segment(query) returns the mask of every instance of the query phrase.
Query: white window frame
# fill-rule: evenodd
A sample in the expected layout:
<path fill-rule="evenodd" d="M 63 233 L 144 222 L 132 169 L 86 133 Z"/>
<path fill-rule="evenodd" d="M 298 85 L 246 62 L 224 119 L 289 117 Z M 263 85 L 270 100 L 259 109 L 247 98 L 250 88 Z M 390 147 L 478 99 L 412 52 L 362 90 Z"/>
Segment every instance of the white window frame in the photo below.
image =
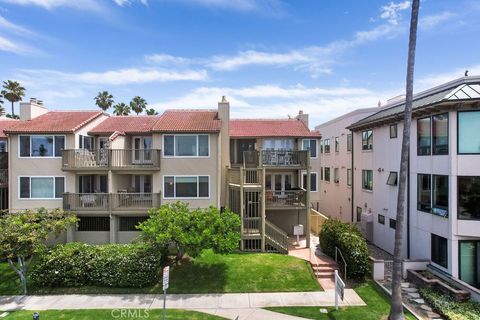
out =
<path fill-rule="evenodd" d="M 57 200 L 57 201 L 63 198 L 64 197 L 58 198 L 55 197 L 55 191 L 56 187 L 55 183 L 55 178 L 64 178 L 64 192 L 66 192 L 66 176 L 18 176 L 17 179 L 18 184 L 18 188 L 17 199 L 20 200 Z M 53 193 L 54 197 L 52 198 L 32 198 L 31 195 L 31 178 L 52 178 L 53 180 Z M 29 197 L 27 198 L 23 198 L 19 195 L 21 195 L 21 181 L 20 183 L 21 178 L 29 178 Z"/>
<path fill-rule="evenodd" d="M 211 180 L 210 175 L 163 175 L 162 180 L 162 186 L 163 190 L 162 195 L 163 199 L 203 199 L 207 200 L 210 199 L 211 191 Z M 197 197 L 177 197 L 176 194 L 176 178 L 179 177 L 193 177 L 197 178 Z M 174 179 L 174 195 L 173 197 L 169 197 L 165 196 L 165 178 L 167 177 L 173 177 Z M 199 178 L 202 177 L 207 177 L 208 179 L 208 197 L 201 197 L 199 196 L 200 192 L 199 183 Z"/>
<path fill-rule="evenodd" d="M 162 137 L 162 154 L 164 158 L 210 158 L 211 154 L 210 134 L 163 134 Z M 196 137 L 196 141 L 197 155 L 195 156 L 177 156 L 176 153 L 177 152 L 176 147 L 176 137 L 179 136 L 194 136 Z M 206 136 L 208 137 L 207 142 L 208 140 L 208 156 L 199 156 L 198 154 L 199 142 L 199 136 Z M 174 138 L 174 155 L 165 155 L 165 137 L 167 136 L 173 136 Z"/>
<path fill-rule="evenodd" d="M 62 156 L 56 157 L 55 154 L 55 137 L 58 136 L 63 136 L 64 138 L 64 150 L 66 147 L 66 141 L 67 143 L 66 135 L 58 134 L 19 134 L 18 137 L 17 141 L 18 145 L 17 155 L 19 159 L 39 159 L 50 158 L 54 158 L 58 159 L 63 157 Z M 51 156 L 31 156 L 32 152 L 32 136 L 41 136 L 45 137 L 49 136 L 53 137 L 53 155 Z M 30 138 L 30 156 L 21 156 L 20 147 L 21 149 L 20 137 L 24 137 L 25 136 Z"/>
<path fill-rule="evenodd" d="M 317 159 L 318 157 L 319 152 L 318 145 L 318 139 L 306 139 L 302 139 L 302 150 L 306 150 L 307 149 L 303 149 L 304 143 L 304 141 L 309 141 L 311 142 L 313 140 L 315 142 L 316 150 L 316 155 L 315 157 L 311 156 L 309 157 L 312 159 Z M 309 144 L 310 146 L 310 143 Z"/>
<path fill-rule="evenodd" d="M 315 175 L 315 182 L 316 180 L 315 188 L 316 186 L 315 190 L 310 190 L 310 192 L 318 192 L 319 183 L 318 179 L 318 175 L 317 172 L 310 172 L 310 175 Z M 305 175 L 308 173 L 304 171 L 301 174 L 301 186 L 303 189 L 304 181 L 304 175 Z M 310 187 L 312 188 L 312 184 Z"/>

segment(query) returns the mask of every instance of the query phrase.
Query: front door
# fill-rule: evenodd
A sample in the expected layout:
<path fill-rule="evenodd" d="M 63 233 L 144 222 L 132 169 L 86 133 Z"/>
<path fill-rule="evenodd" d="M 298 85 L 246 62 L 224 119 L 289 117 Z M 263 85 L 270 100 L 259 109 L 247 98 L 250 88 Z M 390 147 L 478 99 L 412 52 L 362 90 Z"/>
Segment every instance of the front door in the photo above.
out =
<path fill-rule="evenodd" d="M 275 191 L 276 194 L 281 194 L 285 192 L 283 191 L 291 190 L 293 186 L 292 182 L 293 180 L 293 175 L 290 173 L 280 173 L 276 174 L 267 174 L 266 177 L 266 189 L 268 190 Z"/>
<path fill-rule="evenodd" d="M 134 175 L 133 178 L 133 186 L 136 193 L 151 193 L 152 191 L 152 176 L 150 175 Z"/>
<path fill-rule="evenodd" d="M 152 138 L 150 137 L 133 137 L 133 162 L 137 164 L 150 163 L 152 162 Z"/>

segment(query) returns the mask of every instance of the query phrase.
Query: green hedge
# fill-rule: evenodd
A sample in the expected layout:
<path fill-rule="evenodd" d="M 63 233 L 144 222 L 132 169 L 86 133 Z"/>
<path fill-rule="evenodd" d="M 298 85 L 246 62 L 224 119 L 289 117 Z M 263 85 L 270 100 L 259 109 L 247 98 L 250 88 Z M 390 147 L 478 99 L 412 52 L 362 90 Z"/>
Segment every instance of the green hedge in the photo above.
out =
<path fill-rule="evenodd" d="M 341 251 L 347 264 L 347 277 L 359 279 L 364 277 L 369 272 L 369 263 L 368 258 L 369 254 L 367 245 L 365 240 L 358 229 L 354 225 L 345 223 L 335 219 L 328 219 L 323 225 L 319 235 L 320 244 L 323 252 L 334 259 L 335 255 L 335 247 L 338 247 Z"/>
<path fill-rule="evenodd" d="M 445 294 L 434 291 L 430 289 L 425 289 L 421 288 L 420 291 L 421 296 L 432 306 L 434 310 L 440 313 L 444 316 L 449 320 L 476 320 L 480 319 L 480 303 L 472 301 L 462 302 L 458 302 L 454 300 L 449 296 Z"/>
<path fill-rule="evenodd" d="M 43 252 L 36 258 L 31 275 L 31 280 L 34 285 L 44 287 L 76 287 L 88 285 L 110 287 L 143 287 L 156 284 L 159 278 L 159 272 L 161 268 L 160 257 L 157 251 L 145 244 L 125 244 L 91 245 L 80 243 L 71 243 L 63 245 L 58 245 Z"/>

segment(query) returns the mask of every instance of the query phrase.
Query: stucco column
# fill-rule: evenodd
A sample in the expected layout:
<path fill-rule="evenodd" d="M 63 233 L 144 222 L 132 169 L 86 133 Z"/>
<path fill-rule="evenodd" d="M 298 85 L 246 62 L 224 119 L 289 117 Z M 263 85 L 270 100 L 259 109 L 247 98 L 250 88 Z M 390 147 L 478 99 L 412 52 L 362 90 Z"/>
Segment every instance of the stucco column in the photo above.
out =
<path fill-rule="evenodd" d="M 67 243 L 74 242 L 75 240 L 75 236 L 76 226 L 72 226 L 68 228 L 66 232 L 66 241 Z"/>
<path fill-rule="evenodd" d="M 110 215 L 110 243 L 117 243 L 118 241 L 118 216 L 114 215 Z"/>
<path fill-rule="evenodd" d="M 310 249 L 310 204 L 311 182 L 311 175 L 310 170 L 311 172 L 310 161 L 310 150 L 308 150 L 307 153 L 307 172 L 306 177 L 307 181 L 306 186 L 307 193 L 306 191 L 305 205 L 306 223 L 305 227 L 306 241 L 306 247 Z"/>

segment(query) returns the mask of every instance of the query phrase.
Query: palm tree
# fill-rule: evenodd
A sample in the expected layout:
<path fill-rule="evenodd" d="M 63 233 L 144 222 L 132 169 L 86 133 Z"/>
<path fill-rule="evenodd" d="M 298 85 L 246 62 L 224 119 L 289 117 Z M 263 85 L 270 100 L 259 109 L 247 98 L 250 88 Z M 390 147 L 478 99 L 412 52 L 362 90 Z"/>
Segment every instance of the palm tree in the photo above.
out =
<path fill-rule="evenodd" d="M 103 92 L 99 92 L 97 96 L 94 98 L 96 105 L 104 111 L 106 111 L 112 106 L 114 102 L 113 95 L 112 95 L 107 91 L 101 91 Z"/>
<path fill-rule="evenodd" d="M 151 109 L 146 109 L 146 114 L 149 115 L 158 115 L 158 112 L 153 108 L 149 108 Z"/>
<path fill-rule="evenodd" d="M 25 88 L 21 86 L 19 82 L 10 80 L 8 80 L 3 82 L 3 86 L 4 90 L 2 91 L 2 95 L 3 95 L 5 99 L 11 102 L 12 109 L 12 113 L 11 114 L 13 118 L 15 118 L 14 105 L 15 102 L 18 102 L 22 100 L 22 99 L 25 95 Z"/>
<path fill-rule="evenodd" d="M 145 99 L 144 99 L 139 96 L 135 96 L 130 103 L 130 107 L 137 115 L 143 111 L 147 107 L 147 103 Z"/>
<path fill-rule="evenodd" d="M 3 96 L 0 92 L 0 115 L 2 115 L 6 112 L 5 111 L 3 104 L 4 103 L 3 98 Z"/>
<path fill-rule="evenodd" d="M 390 320 L 404 320 L 401 289 L 402 273 L 402 257 L 404 224 L 406 193 L 406 185 L 409 156 L 411 123 L 412 119 L 413 84 L 416 43 L 418 19 L 420 0 L 413 0 L 410 27 L 408 57 L 406 83 L 406 98 L 404 116 L 403 141 L 402 142 L 400 170 L 398 185 L 397 210 L 394 251 L 394 260 L 392 274 L 392 292 L 391 307 L 389 317 Z"/>
<path fill-rule="evenodd" d="M 118 116 L 122 116 L 127 115 L 131 112 L 131 110 L 130 106 L 122 102 L 123 103 L 119 103 L 114 106 L 114 111 L 113 113 Z"/>

